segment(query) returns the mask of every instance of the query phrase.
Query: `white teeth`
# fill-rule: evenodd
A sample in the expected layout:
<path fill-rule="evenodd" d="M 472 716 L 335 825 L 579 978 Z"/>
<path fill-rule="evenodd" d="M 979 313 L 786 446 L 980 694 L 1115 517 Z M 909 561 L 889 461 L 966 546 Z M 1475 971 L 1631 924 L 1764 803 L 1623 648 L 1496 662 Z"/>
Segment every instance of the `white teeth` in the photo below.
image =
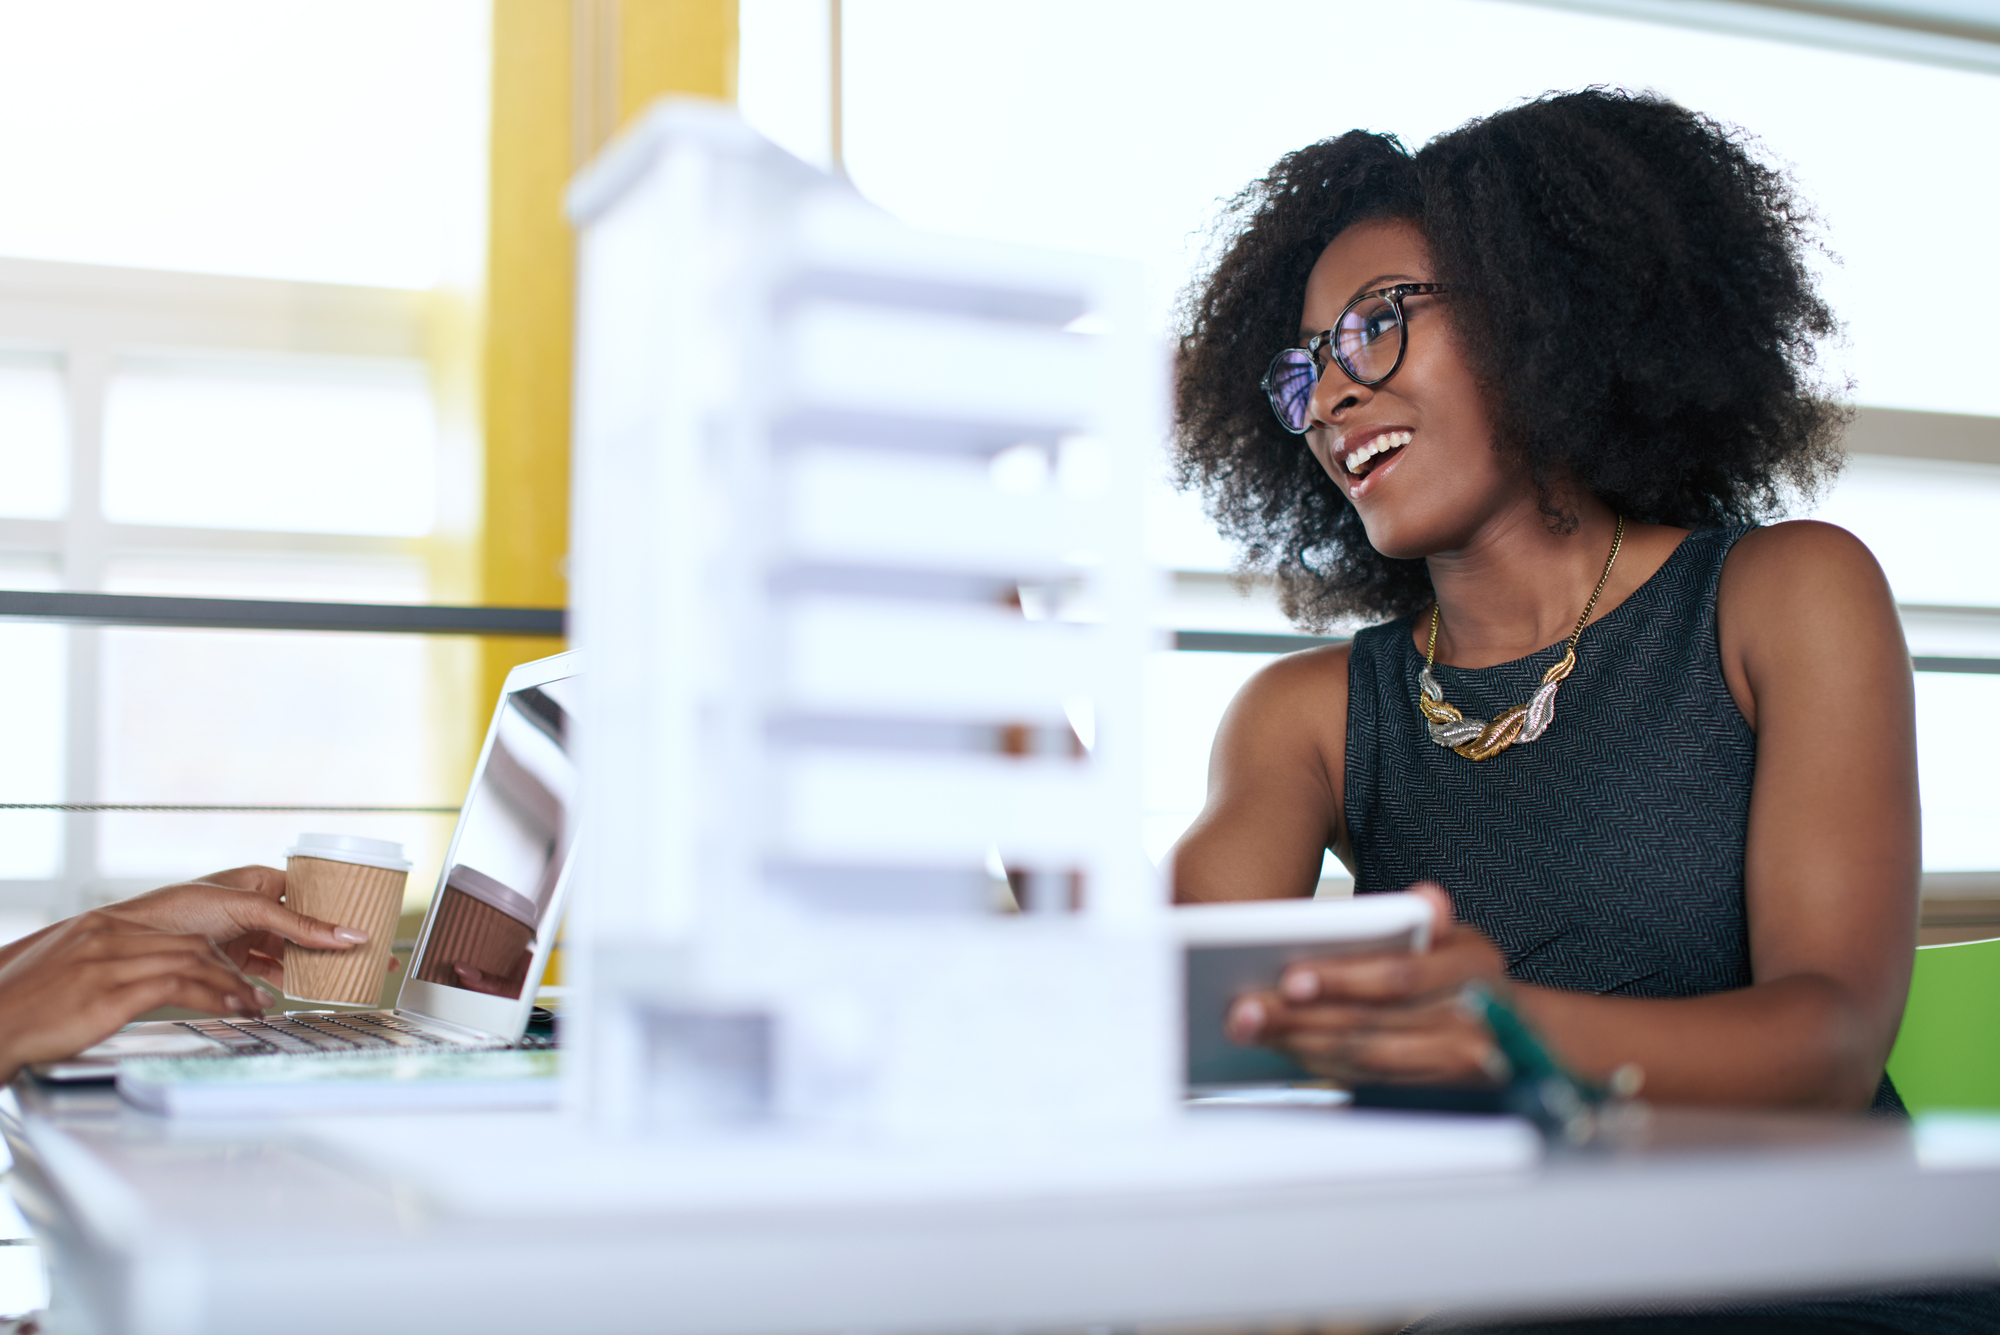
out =
<path fill-rule="evenodd" d="M 1362 465 L 1377 455 L 1409 444 L 1412 439 L 1412 431 L 1402 430 L 1382 434 L 1373 438 L 1370 442 L 1345 457 L 1344 464 L 1350 473 L 1358 473 Z"/>

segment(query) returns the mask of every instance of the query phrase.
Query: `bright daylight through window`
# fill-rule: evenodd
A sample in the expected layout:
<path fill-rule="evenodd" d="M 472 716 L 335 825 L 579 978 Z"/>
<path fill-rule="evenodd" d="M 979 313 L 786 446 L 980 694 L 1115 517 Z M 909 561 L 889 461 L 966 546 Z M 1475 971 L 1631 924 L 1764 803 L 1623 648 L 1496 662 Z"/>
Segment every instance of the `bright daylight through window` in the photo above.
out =
<path fill-rule="evenodd" d="M 1330 6 L 1318 0 L 1269 0 L 1254 26 L 1203 0 L 1132 3 L 1026 0 L 1005 10 L 898 0 L 844 0 L 842 144 L 846 169 L 867 197 L 914 223 L 943 230 L 1132 257 L 1146 263 L 1161 335 L 1220 203 L 1292 148 L 1355 126 L 1397 133 L 1409 145 L 1538 90 L 1609 84 L 1656 90 L 1759 136 L 1768 155 L 1789 166 L 1824 221 L 1824 288 L 1847 327 L 1845 343 L 1825 351 L 1862 406 L 1978 419 L 2000 415 L 1984 313 L 2000 300 L 2000 269 L 1987 236 L 2000 205 L 2000 177 L 1964 168 L 1952 127 L 2000 123 L 2000 82 L 1987 75 L 1489 0 L 1412 0 L 1392 6 Z M 1876 431 L 1866 438 L 1895 457 L 1858 459 L 1817 512 L 1861 534 L 1887 567 L 1918 659 L 2000 659 L 2000 562 L 1983 539 L 2000 492 L 2000 452 L 1928 463 L 1923 432 Z M 2000 776 L 1954 719 L 2000 706 L 2000 675 L 1919 672 L 1926 867 L 1935 872 L 2000 869 Z M 1267 654 L 1161 651 L 1152 668 L 1148 852 L 1161 855 L 1203 800 L 1208 743 L 1226 701 Z M 829 127 L 825 5 L 814 0 L 743 0 L 741 100 L 752 121 L 804 158 L 827 162 Z M 1268 597 L 1234 598 L 1226 576 L 1232 559 L 1190 497 L 1172 494 L 1162 479 L 1154 504 L 1154 556 L 1175 574 L 1165 625 L 1182 631 L 1287 632 Z M 1269 34 L 1329 37 L 1337 19 L 1340 46 L 1359 53 L 1423 48 L 1425 78 L 1400 80 L 1386 99 L 1378 81 L 1273 77 Z M 1950 257 L 1952 298 L 1924 303 L 1924 337 L 1910 338 L 1909 256 Z"/>
<path fill-rule="evenodd" d="M 439 312 L 474 289 L 483 263 L 486 6 L 473 0 L 369 1 L 328 10 L 231 0 L 55 6 L 0 0 L 0 153 L 11 183 L 0 239 L 0 575 L 10 587 L 396 602 L 472 599 L 465 536 L 476 526 L 476 460 L 466 405 L 444 389 L 472 355 Z M 1155 3 L 1024 1 L 1006 12 L 914 0 L 845 0 L 842 164 L 866 196 L 920 227 L 1134 257 L 1145 264 L 1160 335 L 1221 202 L 1290 148 L 1355 125 L 1394 131 L 1411 144 L 1531 90 L 1608 83 L 1658 90 L 1748 130 L 1793 171 L 1824 220 L 1826 289 L 1848 328 L 1827 358 L 1864 410 L 1861 456 L 1816 512 L 1861 534 L 1889 570 L 1919 667 L 2000 659 L 2000 566 L 1981 536 L 2000 492 L 2000 457 L 1929 446 L 1936 423 L 1971 422 L 1986 442 L 2000 403 L 1978 314 L 2000 299 L 2000 270 L 1985 236 L 2000 200 L 1993 174 L 1952 170 L 1950 126 L 2000 121 L 2000 82 L 1977 74 L 1487 0 L 1341 7 L 1342 41 L 1356 50 L 1393 50 L 1422 38 L 1428 74 L 1383 100 L 1366 84 L 1270 78 L 1267 33 L 1320 31 L 1329 19 L 1322 0 L 1271 0 L 1253 27 L 1200 0 Z M 5 683 L 52 708 L 10 719 L 0 746 L 0 800 L 451 803 L 465 760 L 466 645 L 363 637 L 325 654 L 323 638 L 3 626 Z M 1201 648 L 1156 653 L 1151 675 L 1148 851 L 1159 856 L 1201 805 L 1209 739 L 1231 693 L 1270 656 L 1253 636 L 1289 633 L 1265 588 L 1238 595 L 1229 553 L 1191 498 L 1170 491 L 1163 465 L 1152 508 L 1151 551 L 1172 577 L 1160 624 Z M 0 812 L 0 914 L 25 922 L 147 879 L 280 848 L 293 817 L 85 818 Z M 1953 720 L 2000 706 L 2000 674 L 1919 672 L 1927 869 L 1943 874 L 2000 868 L 2000 779 Z M 741 0 L 740 96 L 752 121 L 810 161 L 833 163 L 828 7 L 823 0 Z M 1924 338 L 1908 338 L 1908 255 L 1951 257 L 1952 299 L 1925 304 Z M 283 749 L 241 744 L 281 714 L 316 720 L 285 725 Z M 442 818 L 401 817 L 420 852 L 449 828 Z M 77 296 L 60 320 L 47 298 Z"/>
<path fill-rule="evenodd" d="M 477 461 L 463 389 L 476 351 L 462 319 L 483 272 L 489 6 L 480 0 L 368 0 L 329 8 L 236 0 L 48 6 L 0 0 L 0 159 L 9 182 L 0 242 L 0 582 L 12 589 L 378 603 L 476 602 L 467 552 L 476 518 Z M 0 625 L 0 682 L 11 699 L 39 702 L 0 721 L 0 802 L 453 807 L 471 757 L 472 644 L 447 638 L 19 624 Z M 286 844 L 316 818 L 302 814 L 99 813 L 0 812 L 0 935 L 10 936 L 87 903 L 246 860 L 281 864 Z M 409 885 L 427 896 L 452 825 L 450 815 L 377 814 L 365 832 L 405 842 L 417 863 Z"/>

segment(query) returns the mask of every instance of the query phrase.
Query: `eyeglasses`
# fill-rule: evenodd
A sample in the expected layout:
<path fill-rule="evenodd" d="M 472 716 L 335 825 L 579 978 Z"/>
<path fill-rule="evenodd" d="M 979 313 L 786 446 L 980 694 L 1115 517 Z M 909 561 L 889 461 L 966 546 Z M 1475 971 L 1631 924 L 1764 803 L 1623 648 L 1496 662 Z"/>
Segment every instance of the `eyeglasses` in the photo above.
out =
<path fill-rule="evenodd" d="M 1356 385 L 1372 386 L 1387 381 L 1399 368 L 1407 346 L 1403 300 L 1410 296 L 1439 294 L 1446 290 L 1442 284 L 1410 282 L 1360 295 L 1344 309 L 1333 327 L 1311 337 L 1304 346 L 1282 349 L 1274 358 L 1260 384 L 1282 426 L 1291 433 L 1302 434 L 1311 427 L 1310 396 L 1330 357 Z"/>

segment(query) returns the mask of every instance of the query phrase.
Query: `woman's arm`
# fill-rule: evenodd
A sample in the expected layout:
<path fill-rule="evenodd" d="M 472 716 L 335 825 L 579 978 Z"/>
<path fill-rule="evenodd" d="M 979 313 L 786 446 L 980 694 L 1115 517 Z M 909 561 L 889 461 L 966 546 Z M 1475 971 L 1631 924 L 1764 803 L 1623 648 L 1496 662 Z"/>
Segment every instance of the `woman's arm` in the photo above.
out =
<path fill-rule="evenodd" d="M 1515 985 L 1512 994 L 1568 1061 L 1599 1079 L 1629 1062 L 1644 1070 L 1647 1096 L 1663 1101 L 1860 1108 L 1867 1105 L 1897 1031 L 1912 965 L 1920 859 L 1912 683 L 1908 657 L 1886 581 L 1865 547 L 1837 527 L 1796 522 L 1756 531 L 1742 540 L 1725 565 L 1718 605 L 1723 672 L 1759 743 L 1746 852 L 1745 883 L 1754 985 L 1735 991 L 1673 1001 L 1610 997 Z M 1312 963 L 1289 970 L 1278 991 L 1244 999 L 1231 1019 L 1238 1038 L 1286 1046 L 1326 1073 L 1350 1080 L 1471 1078 L 1491 1057 L 1483 1033 L 1447 1002 L 1464 980 L 1499 977 L 1503 964 L 1491 942 L 1463 924 L 1449 927 L 1428 956 Z"/>
<path fill-rule="evenodd" d="M 1759 740 L 1744 871 L 1754 979 L 1799 1012 L 1800 1051 L 1771 1051 L 1773 1084 L 1786 1080 L 1800 1096 L 1865 1106 L 1895 1040 L 1913 968 L 1921 861 L 1913 680 L 1910 660 L 1887 581 L 1867 548 L 1844 529 L 1799 521 L 1757 530 L 1741 540 L 1725 566 L 1717 604 L 1724 674 Z"/>
<path fill-rule="evenodd" d="M 1345 644 L 1291 654 L 1264 667 L 1246 683 L 1225 713 L 1212 748 L 1206 805 L 1169 855 L 1168 864 L 1177 902 L 1312 896 L 1319 880 L 1324 850 L 1331 847 L 1348 860 L 1341 808 L 1349 651 Z"/>

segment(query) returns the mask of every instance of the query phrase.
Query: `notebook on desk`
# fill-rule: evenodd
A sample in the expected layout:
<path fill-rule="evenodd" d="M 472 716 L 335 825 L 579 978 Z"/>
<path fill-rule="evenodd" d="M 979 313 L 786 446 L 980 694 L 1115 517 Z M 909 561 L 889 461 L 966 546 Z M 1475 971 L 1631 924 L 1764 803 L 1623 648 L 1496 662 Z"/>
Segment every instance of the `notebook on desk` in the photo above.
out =
<path fill-rule="evenodd" d="M 571 747 L 580 654 L 573 651 L 518 666 L 507 678 L 450 843 L 437 888 L 391 1011 L 299 1010 L 262 1018 L 161 1021 L 133 1025 L 73 1059 L 34 1066 L 34 1075 L 57 1082 L 107 1080 L 134 1059 L 355 1055 L 546 1046 L 549 1040 L 525 1039 L 536 994 L 558 931 L 571 877 L 577 774 Z"/>

